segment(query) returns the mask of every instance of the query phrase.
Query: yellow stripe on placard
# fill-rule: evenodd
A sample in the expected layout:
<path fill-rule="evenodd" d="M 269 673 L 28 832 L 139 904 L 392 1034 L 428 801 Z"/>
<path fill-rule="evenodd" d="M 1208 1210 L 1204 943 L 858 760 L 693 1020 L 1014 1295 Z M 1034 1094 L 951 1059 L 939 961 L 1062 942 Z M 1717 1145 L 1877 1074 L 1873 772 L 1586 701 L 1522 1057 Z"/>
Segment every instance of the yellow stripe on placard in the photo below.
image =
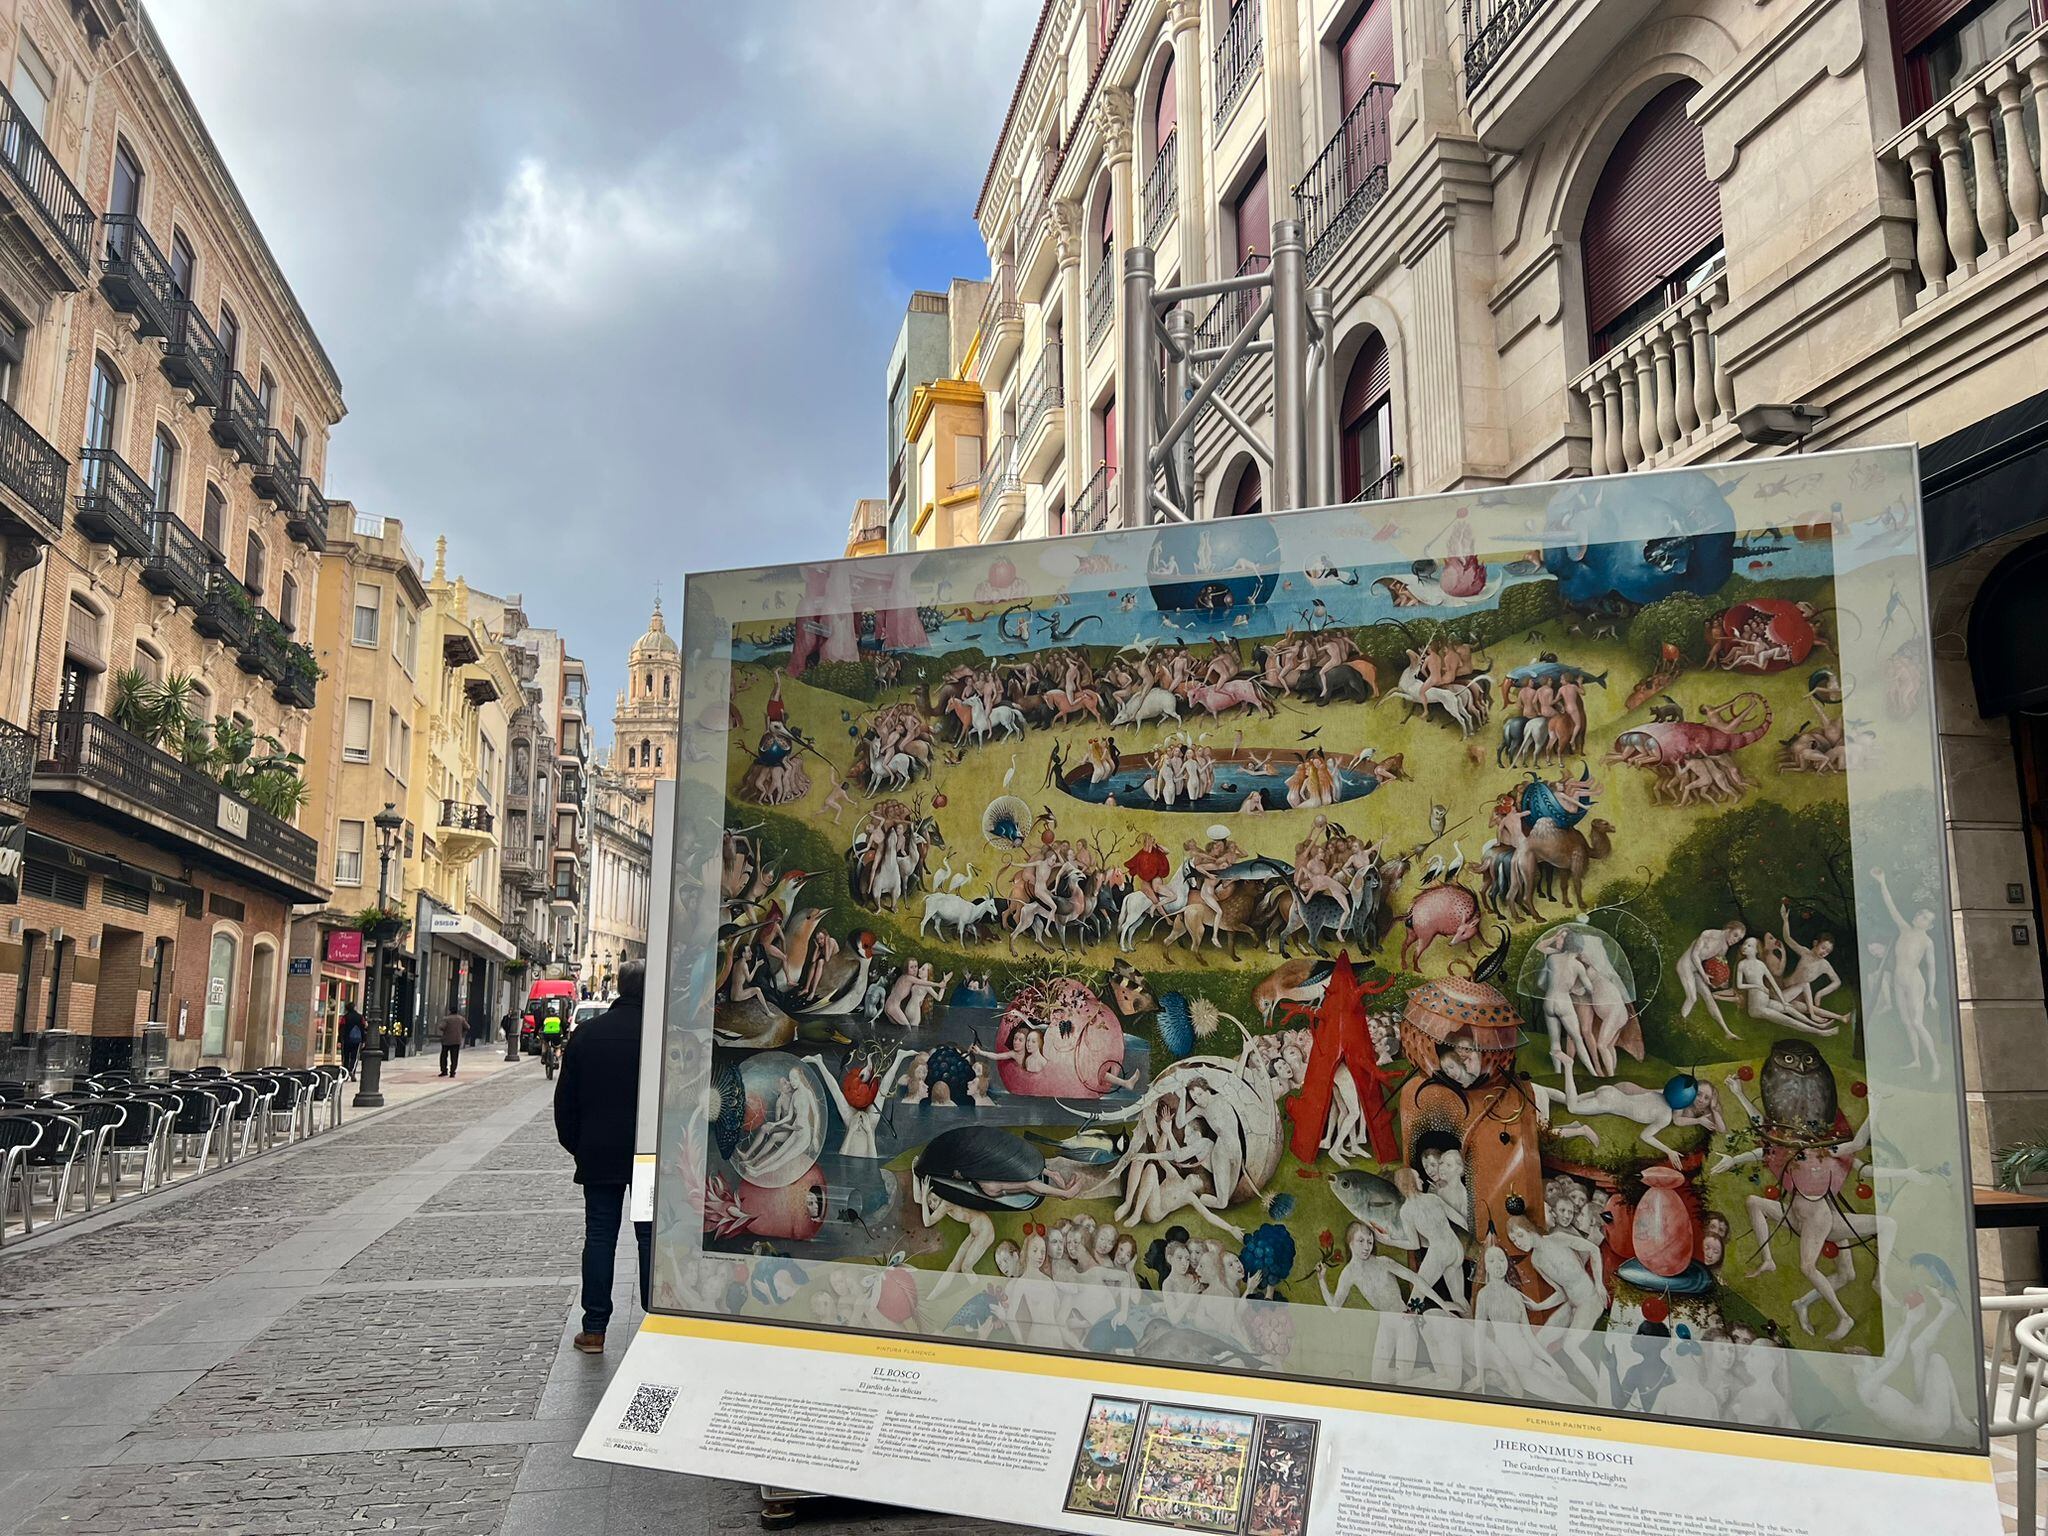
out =
<path fill-rule="evenodd" d="M 1045 1376 L 1159 1393 L 1196 1391 L 1229 1398 L 1455 1423 L 1511 1432 L 1545 1433 L 1674 1450 L 1739 1456 L 1768 1461 L 1977 1483 L 1992 1481 L 1989 1456 L 1897 1448 L 1629 1418 L 1603 1417 L 1488 1402 L 1159 1366 L 1135 1362 L 971 1347 L 915 1337 L 900 1338 L 656 1314 L 643 1319 L 643 1332 L 741 1344 Z"/>

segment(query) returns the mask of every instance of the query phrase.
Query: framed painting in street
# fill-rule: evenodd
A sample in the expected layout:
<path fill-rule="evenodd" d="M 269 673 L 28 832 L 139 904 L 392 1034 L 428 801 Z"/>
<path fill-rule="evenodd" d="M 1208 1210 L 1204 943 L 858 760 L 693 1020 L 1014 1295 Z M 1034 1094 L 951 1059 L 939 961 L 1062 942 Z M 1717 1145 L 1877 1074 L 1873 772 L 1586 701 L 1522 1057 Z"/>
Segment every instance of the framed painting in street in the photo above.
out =
<path fill-rule="evenodd" d="M 655 1207 L 657 1311 L 1042 1359 L 1081 1359 L 1971 1453 L 1986 1443 L 1914 456 L 1881 449 L 690 578 Z M 1146 1417 L 1107 1465 L 1076 1465 L 1061 1497 L 1221 1511 L 1220 1475 L 1187 1481 Z M 1286 1530 L 1316 1457 L 1314 1427 L 1245 1437 L 1231 1519 Z"/>

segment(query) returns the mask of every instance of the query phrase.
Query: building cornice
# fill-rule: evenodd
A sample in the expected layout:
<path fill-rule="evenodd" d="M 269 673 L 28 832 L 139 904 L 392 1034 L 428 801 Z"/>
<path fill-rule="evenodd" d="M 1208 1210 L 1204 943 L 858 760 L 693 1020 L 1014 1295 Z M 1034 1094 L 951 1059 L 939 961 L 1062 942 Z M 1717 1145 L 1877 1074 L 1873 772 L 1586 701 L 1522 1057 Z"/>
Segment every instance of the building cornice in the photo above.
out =
<path fill-rule="evenodd" d="M 916 441 L 929 417 L 937 405 L 952 404 L 980 407 L 985 399 L 985 392 L 979 384 L 969 380 L 950 378 L 931 381 L 915 388 L 906 417 L 905 441 Z"/>

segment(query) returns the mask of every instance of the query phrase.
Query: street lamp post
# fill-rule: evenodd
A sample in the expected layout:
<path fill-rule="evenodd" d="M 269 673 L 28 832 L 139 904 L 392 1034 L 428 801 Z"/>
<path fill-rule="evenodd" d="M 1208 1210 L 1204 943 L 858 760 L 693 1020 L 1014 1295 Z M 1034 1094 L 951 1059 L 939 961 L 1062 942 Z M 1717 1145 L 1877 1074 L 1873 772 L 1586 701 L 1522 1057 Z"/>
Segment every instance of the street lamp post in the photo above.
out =
<path fill-rule="evenodd" d="M 384 913 L 388 896 L 388 867 L 404 826 L 404 818 L 396 810 L 394 804 L 389 802 L 373 819 L 379 841 L 378 924 L 372 992 L 372 1025 L 362 1051 L 359 1089 L 352 1102 L 355 1107 L 372 1108 L 384 1105 L 380 1082 L 389 1004 L 387 968 L 387 942 Z"/>

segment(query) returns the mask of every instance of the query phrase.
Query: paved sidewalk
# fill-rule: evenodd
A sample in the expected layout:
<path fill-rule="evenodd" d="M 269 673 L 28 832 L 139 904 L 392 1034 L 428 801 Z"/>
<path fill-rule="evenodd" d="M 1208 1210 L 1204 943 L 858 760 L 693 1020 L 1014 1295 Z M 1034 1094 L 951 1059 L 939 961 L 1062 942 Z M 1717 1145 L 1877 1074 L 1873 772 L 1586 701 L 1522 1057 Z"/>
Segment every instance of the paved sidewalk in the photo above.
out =
<path fill-rule="evenodd" d="M 452 1087 L 436 1079 L 432 1056 L 387 1063 L 387 1085 L 422 1088 L 427 1098 L 347 1121 L 343 1129 L 0 1251 L 0 1536 L 108 1536 L 223 1529 L 257 1536 L 360 1531 L 678 1536 L 755 1528 L 754 1489 L 575 1461 L 570 1451 L 640 1315 L 630 1304 L 613 1318 L 614 1351 L 599 1359 L 573 1352 L 581 1198 L 552 1135 L 548 1090 L 535 1057 L 510 1065 L 479 1050 Z M 808 1528 L 829 1533 L 988 1533 L 1007 1528 L 838 1505 L 821 1508 Z M 632 1292 L 629 1234 L 620 1245 L 619 1296 Z"/>

